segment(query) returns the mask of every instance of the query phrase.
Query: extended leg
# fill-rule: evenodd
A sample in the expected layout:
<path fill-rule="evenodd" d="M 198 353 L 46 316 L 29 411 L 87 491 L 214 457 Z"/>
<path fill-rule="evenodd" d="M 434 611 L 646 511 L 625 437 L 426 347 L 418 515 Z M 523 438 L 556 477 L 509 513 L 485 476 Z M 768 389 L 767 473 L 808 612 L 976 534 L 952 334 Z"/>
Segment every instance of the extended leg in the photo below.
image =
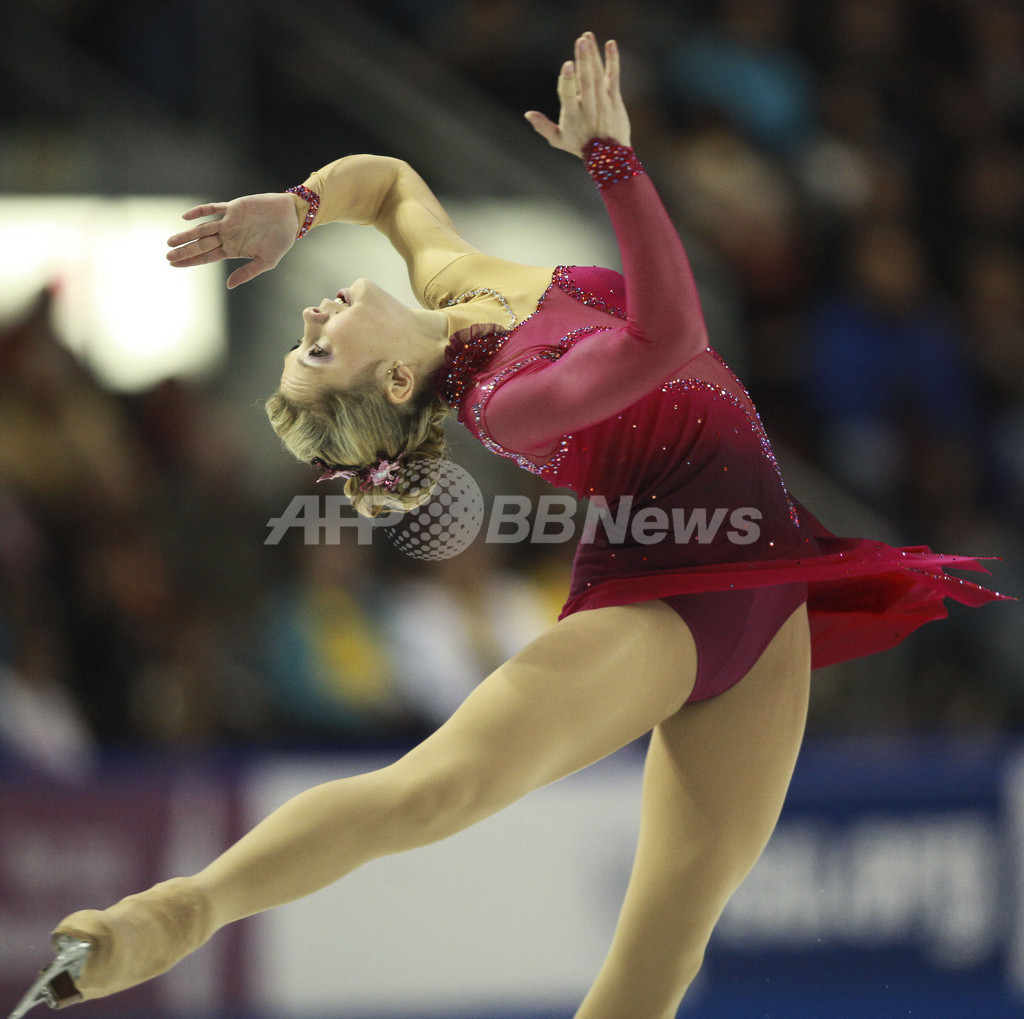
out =
<path fill-rule="evenodd" d="M 654 729 L 645 770 L 641 831 L 633 873 L 609 955 L 576 1019 L 671 1019 L 703 959 L 704 949 L 725 904 L 758 859 L 778 819 L 803 735 L 809 684 L 809 642 L 805 609 L 801 607 L 786 623 L 743 681 L 713 700 L 688 705 Z"/>
<path fill-rule="evenodd" d="M 315 891 L 370 859 L 438 841 L 490 815 L 530 791 L 584 767 L 643 734 L 676 710 L 689 694 L 695 672 L 695 652 L 688 628 L 659 601 L 641 605 L 594 610 L 573 615 L 546 632 L 479 685 L 446 724 L 395 764 L 372 773 L 319 786 L 295 797 L 197 876 L 214 901 L 218 925 Z M 302 854 L 302 866 L 294 864 L 297 848 Z"/>
<path fill-rule="evenodd" d="M 207 905 L 204 936 L 233 920 L 302 897 L 334 881 L 366 861 L 442 839 L 491 814 L 530 791 L 584 767 L 638 737 L 677 711 L 692 689 L 696 666 L 693 638 L 678 616 L 660 601 L 577 613 L 556 625 L 481 683 L 446 724 L 397 763 L 373 773 L 316 786 L 287 802 L 187 884 Z M 79 985 L 87 997 L 117 989 L 90 962 Z M 88 927 L 119 908 L 73 915 L 75 922 L 57 927 L 88 935 Z M 137 950 L 119 942 L 116 929 L 109 938 L 111 959 Z M 175 931 L 173 940 L 189 950 L 196 945 Z M 133 970 L 133 983 L 154 975 Z M 154 938 L 166 937 L 156 923 L 150 925 Z M 143 934 L 136 924 L 131 934 L 137 944 Z M 165 959 L 170 953 L 162 949 L 154 954 Z"/>

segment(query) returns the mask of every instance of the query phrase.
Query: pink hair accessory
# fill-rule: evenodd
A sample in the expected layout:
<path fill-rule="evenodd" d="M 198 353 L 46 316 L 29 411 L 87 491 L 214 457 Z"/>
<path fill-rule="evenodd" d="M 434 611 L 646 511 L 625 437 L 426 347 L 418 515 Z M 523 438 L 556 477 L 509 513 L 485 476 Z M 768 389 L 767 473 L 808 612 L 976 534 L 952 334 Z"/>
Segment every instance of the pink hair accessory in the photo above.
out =
<path fill-rule="evenodd" d="M 397 473 L 406 454 L 402 453 L 395 460 L 381 459 L 376 463 L 362 468 L 339 468 L 329 464 L 319 458 L 314 458 L 311 462 L 312 466 L 321 471 L 321 476 L 317 479 L 317 483 L 334 479 L 345 479 L 355 477 L 360 479 L 360 491 L 366 491 L 376 487 L 383 487 L 392 491 L 397 483 Z"/>

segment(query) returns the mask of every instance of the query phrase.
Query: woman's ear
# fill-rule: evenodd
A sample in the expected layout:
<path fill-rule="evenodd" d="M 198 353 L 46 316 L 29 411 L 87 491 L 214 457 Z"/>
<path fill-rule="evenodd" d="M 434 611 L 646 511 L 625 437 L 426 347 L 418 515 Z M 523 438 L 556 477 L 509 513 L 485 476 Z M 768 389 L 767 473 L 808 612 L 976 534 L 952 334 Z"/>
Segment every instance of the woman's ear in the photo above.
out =
<path fill-rule="evenodd" d="M 417 378 L 413 371 L 404 363 L 396 361 L 387 371 L 385 377 L 386 394 L 391 402 L 395 404 L 403 404 L 414 398 Z"/>

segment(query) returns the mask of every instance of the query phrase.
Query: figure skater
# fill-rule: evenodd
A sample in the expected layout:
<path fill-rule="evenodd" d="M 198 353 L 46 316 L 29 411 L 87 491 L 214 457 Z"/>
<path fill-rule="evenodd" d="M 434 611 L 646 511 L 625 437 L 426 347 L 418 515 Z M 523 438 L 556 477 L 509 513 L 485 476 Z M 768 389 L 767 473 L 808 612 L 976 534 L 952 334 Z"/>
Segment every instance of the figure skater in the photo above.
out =
<path fill-rule="evenodd" d="M 429 473 L 442 454 L 442 420 L 451 411 L 488 449 L 606 508 L 602 522 L 577 551 L 569 599 L 558 623 L 480 683 L 444 726 L 396 762 L 381 770 L 316 786 L 288 801 L 198 874 L 172 879 L 106 909 L 75 912 L 56 927 L 58 955 L 25 1002 L 107 996 L 167 970 L 227 923 L 316 892 L 371 859 L 439 841 L 651 731 L 643 784 L 641 829 L 633 871 L 607 958 L 576 1014 L 578 1019 L 653 1019 L 675 1015 L 725 904 L 759 857 L 778 819 L 804 732 L 811 667 L 890 648 L 923 622 L 944 615 L 944 596 L 974 605 L 1002 596 L 944 573 L 947 566 L 981 569 L 974 560 L 830 535 L 787 491 L 758 417 L 743 386 L 710 347 L 684 248 L 631 146 L 629 121 L 620 95 L 618 50 L 586 33 L 559 75 L 560 122 L 533 111 L 526 118 L 549 144 L 583 158 L 606 203 L 621 251 L 625 277 L 601 268 L 530 268 L 485 255 L 463 240 L 422 178 L 400 160 L 362 155 L 337 159 L 290 193 L 254 195 L 191 209 L 183 218 L 202 221 L 170 239 L 169 260 L 182 267 L 246 257 L 227 282 L 232 288 L 273 267 L 309 226 L 340 222 L 374 225 L 405 259 L 421 308 L 409 309 L 364 278 L 303 312 L 303 338 L 285 357 L 280 387 L 266 406 L 286 447 L 325 477 L 344 480 L 344 492 L 362 514 L 415 506 L 430 496 Z"/>

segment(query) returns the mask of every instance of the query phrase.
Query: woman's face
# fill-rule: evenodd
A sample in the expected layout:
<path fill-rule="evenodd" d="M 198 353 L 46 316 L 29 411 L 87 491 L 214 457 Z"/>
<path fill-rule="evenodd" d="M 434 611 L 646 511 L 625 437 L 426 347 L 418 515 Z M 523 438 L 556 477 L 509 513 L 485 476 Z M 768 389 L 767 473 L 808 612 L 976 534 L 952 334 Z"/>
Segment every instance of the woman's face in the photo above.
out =
<path fill-rule="evenodd" d="M 302 402 L 327 390 L 335 391 L 344 390 L 371 365 L 380 361 L 382 374 L 395 359 L 399 345 L 396 341 L 409 326 L 410 309 L 367 279 L 358 279 L 347 288 L 339 290 L 335 298 L 323 300 L 318 307 L 308 307 L 302 312 L 303 326 L 302 338 L 285 357 L 280 389 L 290 398 Z"/>

